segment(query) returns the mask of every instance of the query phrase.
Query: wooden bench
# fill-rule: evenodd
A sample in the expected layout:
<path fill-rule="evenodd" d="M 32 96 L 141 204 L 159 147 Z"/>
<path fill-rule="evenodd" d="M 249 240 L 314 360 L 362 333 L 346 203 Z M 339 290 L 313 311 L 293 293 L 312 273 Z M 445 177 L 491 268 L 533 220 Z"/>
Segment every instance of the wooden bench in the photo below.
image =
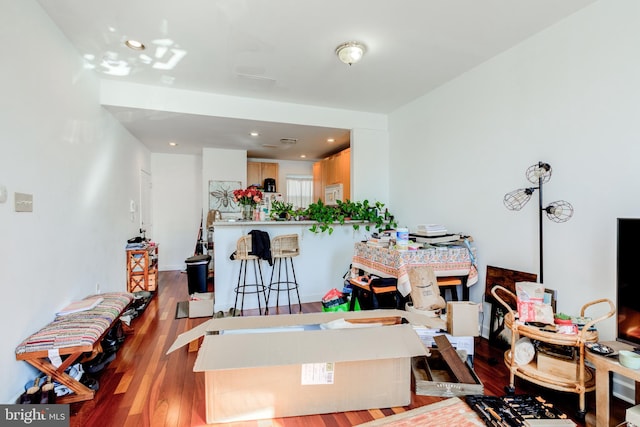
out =
<path fill-rule="evenodd" d="M 71 403 L 93 399 L 95 392 L 66 373 L 65 370 L 74 364 L 85 352 L 100 351 L 101 341 L 134 299 L 133 295 L 129 293 L 106 293 L 86 298 L 102 297 L 102 301 L 93 308 L 85 311 L 58 316 L 49 324 L 27 338 L 16 348 L 16 360 L 25 361 L 46 375 L 51 376 L 53 380 L 69 388 L 74 393 L 57 398 L 57 403 Z M 59 358 L 63 362 L 57 367 L 52 360 Z"/>

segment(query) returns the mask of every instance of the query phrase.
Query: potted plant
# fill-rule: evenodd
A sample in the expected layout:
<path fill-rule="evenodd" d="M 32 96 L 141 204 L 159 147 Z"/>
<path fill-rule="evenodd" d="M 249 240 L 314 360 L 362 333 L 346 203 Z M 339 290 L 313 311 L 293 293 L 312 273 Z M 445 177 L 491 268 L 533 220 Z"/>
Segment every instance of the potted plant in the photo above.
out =
<path fill-rule="evenodd" d="M 558 325 L 572 325 L 572 320 L 571 316 L 568 315 L 561 312 L 554 314 L 554 323 Z"/>
<path fill-rule="evenodd" d="M 293 206 L 293 204 L 280 201 L 273 201 L 271 206 L 270 215 L 271 218 L 277 220 L 289 220 L 295 213 Z"/>

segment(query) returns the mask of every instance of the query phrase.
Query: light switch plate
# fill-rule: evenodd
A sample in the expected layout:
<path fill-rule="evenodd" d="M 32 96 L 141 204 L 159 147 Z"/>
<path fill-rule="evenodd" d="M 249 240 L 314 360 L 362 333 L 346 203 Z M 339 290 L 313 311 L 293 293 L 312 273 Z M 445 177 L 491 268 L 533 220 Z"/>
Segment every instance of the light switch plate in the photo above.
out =
<path fill-rule="evenodd" d="M 18 212 L 33 212 L 33 195 L 29 194 L 21 193 L 14 193 L 14 197 L 15 211 Z"/>

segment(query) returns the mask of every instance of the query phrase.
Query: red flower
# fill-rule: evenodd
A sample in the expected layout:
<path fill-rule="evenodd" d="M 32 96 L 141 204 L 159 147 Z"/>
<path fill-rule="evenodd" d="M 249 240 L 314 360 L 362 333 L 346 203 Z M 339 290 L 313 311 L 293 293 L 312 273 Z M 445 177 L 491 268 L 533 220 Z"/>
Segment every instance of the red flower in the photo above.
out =
<path fill-rule="evenodd" d="M 235 202 L 241 205 L 250 205 L 254 206 L 260 203 L 263 196 L 261 191 L 254 186 L 251 186 L 245 189 L 238 189 L 233 191 L 234 199 Z"/>

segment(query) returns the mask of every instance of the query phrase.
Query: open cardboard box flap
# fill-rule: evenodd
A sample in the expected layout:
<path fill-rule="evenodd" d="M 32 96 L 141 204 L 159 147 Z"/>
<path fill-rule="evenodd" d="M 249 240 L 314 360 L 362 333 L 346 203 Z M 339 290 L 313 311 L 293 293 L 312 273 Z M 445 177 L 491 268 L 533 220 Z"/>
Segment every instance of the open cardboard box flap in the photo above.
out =
<path fill-rule="evenodd" d="M 300 331 L 268 334 L 261 333 L 248 335 L 206 335 L 194 366 L 194 372 L 213 370 L 252 368 L 270 366 L 281 366 L 310 363 L 347 362 L 366 360 L 393 359 L 427 354 L 426 351 L 409 324 L 361 329 Z M 234 347 L 234 352 L 220 350 Z"/>
<path fill-rule="evenodd" d="M 353 330 L 296 331 L 284 333 L 287 337 L 277 338 L 282 333 L 264 334 L 251 334 L 251 339 L 242 338 L 242 335 L 212 335 L 216 332 L 230 330 L 271 328 L 322 324 L 339 319 L 351 320 L 389 318 L 405 318 L 413 325 L 418 325 L 434 328 L 442 327 L 440 319 L 432 318 L 415 313 L 397 310 L 369 310 L 350 312 L 332 312 L 263 316 L 231 317 L 210 320 L 179 335 L 167 352 L 167 354 L 203 336 L 211 345 L 203 345 L 200 351 L 198 360 L 204 358 L 203 353 L 215 353 L 215 347 L 222 348 L 232 345 L 237 351 L 237 345 L 251 346 L 246 352 L 234 351 L 235 354 L 247 353 L 251 355 L 264 355 L 276 352 L 278 360 L 282 360 L 283 355 L 278 352 L 275 340 L 286 340 L 287 345 L 282 347 L 284 352 L 293 354 L 291 342 L 301 336 L 303 343 L 294 348 L 300 348 L 306 346 L 328 346 L 333 349 L 338 345 L 344 345 L 345 360 L 349 360 L 349 350 L 354 346 L 358 348 L 360 353 L 359 359 L 362 359 L 362 342 L 360 338 L 353 343 Z M 381 354 L 372 358 L 382 358 L 382 351 L 397 351 L 392 347 L 403 347 L 416 339 L 407 339 L 408 333 L 416 334 L 408 327 L 377 328 L 372 332 L 365 332 L 361 329 L 357 329 L 359 334 L 373 337 L 371 354 Z M 300 352 L 297 356 L 290 356 L 296 360 L 303 356 Z M 215 338 L 214 342 L 206 338 Z M 390 341 L 385 341 L 388 334 Z M 252 360 L 252 367 L 257 361 Z M 313 338 L 306 338 L 309 334 Z M 392 339 L 395 345 L 390 344 Z M 227 353 L 219 351 L 216 353 Z"/>

